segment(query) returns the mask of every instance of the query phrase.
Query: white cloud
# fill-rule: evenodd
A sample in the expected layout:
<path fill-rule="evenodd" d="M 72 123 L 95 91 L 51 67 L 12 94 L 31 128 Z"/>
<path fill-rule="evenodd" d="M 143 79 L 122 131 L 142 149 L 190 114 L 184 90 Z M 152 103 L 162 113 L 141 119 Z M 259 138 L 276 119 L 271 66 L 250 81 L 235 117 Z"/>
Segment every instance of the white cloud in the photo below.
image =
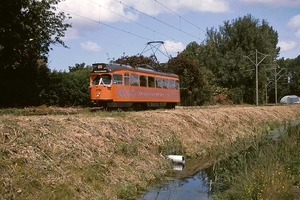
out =
<path fill-rule="evenodd" d="M 206 12 L 211 12 L 216 13 L 221 12 L 225 12 L 229 10 L 229 4 L 227 0 L 196 0 L 198 1 L 192 0 L 155 0 L 157 1 L 151 0 L 125 0 L 126 3 L 123 4 L 124 8 L 128 8 L 128 6 L 132 7 L 137 10 L 141 12 L 145 13 L 151 16 L 155 16 L 162 13 L 166 13 L 175 12 L 184 13 L 185 11 Z"/>
<path fill-rule="evenodd" d="M 283 51 L 289 51 L 294 50 L 296 49 L 298 45 L 297 42 L 293 41 L 280 41 L 279 43 L 278 41 L 278 46 L 282 48 L 280 49 Z"/>
<path fill-rule="evenodd" d="M 287 26 L 292 29 L 300 29 L 300 15 L 296 15 L 294 16 L 288 21 Z"/>
<path fill-rule="evenodd" d="M 185 49 L 185 45 L 184 44 L 180 42 L 176 42 L 168 40 L 164 41 L 165 44 L 164 45 L 168 53 L 175 53 L 183 51 Z"/>
<path fill-rule="evenodd" d="M 98 52 L 102 51 L 101 47 L 96 43 L 90 41 L 86 41 L 88 42 L 82 43 L 80 45 L 83 50 L 84 50 L 92 52 Z"/>
<path fill-rule="evenodd" d="M 73 17 L 79 16 L 77 17 L 82 18 L 83 18 L 83 20 L 86 24 L 87 20 L 87 19 L 95 22 L 110 22 L 123 21 L 128 19 L 133 20 L 137 19 L 137 14 L 132 10 L 125 10 L 123 5 L 115 1 L 107 0 L 96 0 L 90 1 L 74 0 L 67 0 L 60 3 L 59 2 L 58 8 L 66 12 L 70 12 Z"/>
<path fill-rule="evenodd" d="M 120 1 L 116 0 L 90 0 L 86 1 L 78 0 L 67 0 L 59 3 L 57 7 L 58 11 L 62 11 L 71 15 L 72 19 L 68 21 L 73 27 L 67 30 L 65 40 L 75 39 L 84 36 L 88 32 L 93 32 L 103 28 L 104 24 L 115 26 L 113 23 L 118 22 L 125 22 L 130 23 L 138 20 L 140 16 L 146 17 L 147 14 L 151 18 L 163 13 L 172 13 L 172 11 L 181 15 L 187 12 L 193 11 L 194 12 L 208 12 L 217 13 L 230 11 L 228 0 L 155 0 L 124 0 Z"/>
<path fill-rule="evenodd" d="M 64 40 L 68 40 L 77 39 L 79 37 L 78 33 L 74 28 L 73 30 L 72 28 L 68 30 L 65 35 Z"/>
<path fill-rule="evenodd" d="M 58 3 L 58 10 L 69 14 L 73 17 L 69 22 L 73 24 L 73 28 L 77 30 L 85 30 L 83 31 L 99 29 L 100 26 L 95 26 L 95 22 L 105 23 L 109 23 L 121 21 L 125 22 L 136 21 L 140 15 L 146 14 L 152 17 L 162 13 L 169 13 L 172 11 L 181 13 L 190 11 L 201 12 L 211 12 L 216 13 L 221 12 L 225 12 L 229 10 L 229 4 L 227 0 L 196 0 L 156 0 L 124 0 L 120 1 L 106 0 L 92 0 L 88 1 L 76 0 L 68 0 Z"/>
<path fill-rule="evenodd" d="M 59 3 L 57 7 L 59 11 L 63 11 L 67 14 L 70 14 L 72 18 L 67 22 L 72 24 L 72 28 L 67 31 L 73 30 L 72 36 L 76 35 L 77 37 L 84 35 L 85 32 L 90 31 L 94 31 L 102 28 L 101 23 L 110 23 L 120 21 L 131 21 L 129 20 L 135 21 L 139 16 L 132 10 L 128 10 L 124 9 L 123 5 L 114 1 L 108 0 L 92 0 L 88 1 L 76 0 L 67 0 Z M 74 39 L 75 37 L 69 37 Z"/>
<path fill-rule="evenodd" d="M 300 0 L 239 0 L 242 4 L 251 5 L 263 5 L 275 7 L 282 6 L 296 6 L 300 5 Z"/>
<path fill-rule="evenodd" d="M 300 40 L 300 29 L 296 32 L 295 36 L 296 34 L 296 38 L 297 36 Z"/>
<path fill-rule="evenodd" d="M 296 30 L 296 33 L 295 34 L 297 38 L 300 38 L 300 15 L 296 15 L 292 17 L 287 23 L 287 25 L 290 29 L 295 30 Z"/>
<path fill-rule="evenodd" d="M 216 13 L 225 12 L 229 11 L 229 2 L 226 0 L 196 0 L 198 1 L 192 0 L 176 0 L 174 3 L 174 0 L 160 0 L 160 2 L 163 2 L 162 5 L 158 3 L 159 4 L 157 7 L 162 10 L 159 12 L 166 12 L 169 10 L 166 7 L 176 12 L 192 11 L 201 12 L 211 12 Z"/>

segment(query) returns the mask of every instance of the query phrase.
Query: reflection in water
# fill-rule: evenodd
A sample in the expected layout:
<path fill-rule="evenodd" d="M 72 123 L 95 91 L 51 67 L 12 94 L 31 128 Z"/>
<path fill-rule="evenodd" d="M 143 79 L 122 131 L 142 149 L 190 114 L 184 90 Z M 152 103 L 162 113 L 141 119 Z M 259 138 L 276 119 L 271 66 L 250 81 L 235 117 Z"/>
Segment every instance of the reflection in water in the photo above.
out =
<path fill-rule="evenodd" d="M 191 177 L 185 178 L 180 180 L 176 180 L 172 182 L 169 184 L 163 186 L 156 189 L 151 190 L 141 197 L 141 200 L 211 200 L 210 193 L 210 180 L 205 170 L 201 170 L 203 171 L 200 171 L 195 175 Z"/>
<path fill-rule="evenodd" d="M 173 166 L 173 170 L 176 171 L 182 171 L 184 169 L 185 165 L 183 164 L 174 164 Z"/>

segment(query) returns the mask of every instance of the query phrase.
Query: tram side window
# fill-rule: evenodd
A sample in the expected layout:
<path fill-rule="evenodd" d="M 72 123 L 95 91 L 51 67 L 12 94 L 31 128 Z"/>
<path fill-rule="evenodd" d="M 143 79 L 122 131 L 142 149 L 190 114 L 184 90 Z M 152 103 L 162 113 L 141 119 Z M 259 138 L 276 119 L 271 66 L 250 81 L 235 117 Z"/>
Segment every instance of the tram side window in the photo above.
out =
<path fill-rule="evenodd" d="M 174 80 L 170 80 L 170 89 L 175 89 L 175 81 Z"/>
<path fill-rule="evenodd" d="M 163 79 L 163 88 L 169 88 L 169 80 L 167 79 Z"/>
<path fill-rule="evenodd" d="M 138 75 L 136 74 L 130 74 L 130 85 L 133 86 L 138 86 L 139 85 L 138 80 Z"/>
<path fill-rule="evenodd" d="M 155 84 L 154 77 L 148 77 L 148 87 L 150 87 L 154 88 L 155 86 Z"/>
<path fill-rule="evenodd" d="M 124 81 L 125 85 L 129 85 L 129 74 L 128 73 L 124 73 Z"/>
<path fill-rule="evenodd" d="M 156 78 L 156 88 L 162 88 L 162 78 Z"/>
<path fill-rule="evenodd" d="M 180 88 L 180 84 L 178 80 L 177 79 L 175 85 L 176 83 L 175 88 L 177 90 L 181 89 Z"/>
<path fill-rule="evenodd" d="M 122 75 L 120 74 L 113 74 L 113 84 L 122 85 L 123 84 Z"/>
<path fill-rule="evenodd" d="M 147 87 L 147 76 L 145 76 L 141 75 L 140 78 L 140 86 L 145 87 Z"/>

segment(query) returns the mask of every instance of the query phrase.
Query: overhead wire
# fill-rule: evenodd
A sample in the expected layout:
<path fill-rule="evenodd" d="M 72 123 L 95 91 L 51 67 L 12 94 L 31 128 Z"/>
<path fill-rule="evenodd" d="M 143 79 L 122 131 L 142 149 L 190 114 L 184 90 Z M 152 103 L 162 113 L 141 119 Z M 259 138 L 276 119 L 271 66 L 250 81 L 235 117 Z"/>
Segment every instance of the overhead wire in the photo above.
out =
<path fill-rule="evenodd" d="M 152 39 L 145 37 L 144 36 L 133 33 L 131 31 L 127 31 L 117 27 L 104 23 L 103 22 L 92 19 L 78 14 L 73 12 L 69 11 L 59 8 L 57 8 L 57 9 L 70 14 L 80 17 L 93 22 L 100 24 L 113 29 L 129 34 L 139 38 L 143 39 L 147 41 L 153 41 Z M 168 45 L 164 45 L 166 46 L 177 50 L 182 50 L 180 49 L 179 49 L 173 46 Z"/>
<path fill-rule="evenodd" d="M 142 27 L 148 30 L 153 31 L 153 33 L 156 33 L 172 40 L 174 40 L 173 38 L 167 35 L 155 30 L 148 27 L 142 24 L 132 20 L 127 17 L 124 16 L 116 12 L 104 7 L 97 3 L 91 0 L 88 0 L 91 2 L 108 11 L 116 15 L 129 21 Z"/>
<path fill-rule="evenodd" d="M 185 34 L 197 39 L 200 40 L 200 38 L 187 32 L 180 29 L 176 27 L 161 20 L 155 17 L 150 16 L 150 15 L 135 8 L 133 8 L 133 7 L 121 2 L 120 0 L 115 0 L 116 2 L 121 4 L 126 7 L 133 10 L 146 16 L 159 22 L 176 30 L 181 32 L 185 33 Z"/>
<path fill-rule="evenodd" d="M 99 21 L 86 17 L 73 12 L 69 11 L 59 8 L 57 8 L 57 9 L 67 13 L 72 14 L 79 17 L 83 18 L 90 21 L 98 23 L 113 29 L 129 34 L 133 35 L 140 38 L 144 39 L 148 41 L 151 41 L 151 39 L 145 37 L 137 34 L 132 33 L 132 32 L 121 29 L 114 26 L 109 25 L 100 21 Z"/>
<path fill-rule="evenodd" d="M 157 0 L 153 0 L 156 2 L 166 9 L 168 10 L 179 17 L 179 18 L 184 20 L 184 21 L 197 28 L 197 29 L 202 31 L 205 32 L 205 30 L 204 30 L 195 24 L 183 17 L 177 13 L 166 6 Z"/>
<path fill-rule="evenodd" d="M 83 16 L 73 12 L 58 8 L 60 10 L 74 15 L 85 19 L 93 22 L 98 23 L 107 27 L 126 33 L 145 40 L 150 41 L 152 40 L 144 36 L 137 34 L 134 33 L 129 30 L 129 31 L 104 23 L 99 20 L 99 21 Z M 146 13 L 134 8 L 133 7 L 123 3 L 119 0 L 115 0 L 116 2 L 121 4 L 124 6 L 144 15 L 161 23 L 176 30 L 184 33 L 192 37 L 200 40 L 200 38 L 189 33 L 168 23 L 151 16 L 147 14 Z M 140 23 L 134 21 L 130 19 L 129 18 L 117 13 L 116 12 L 104 7 L 97 3 L 91 0 L 88 0 L 91 2 L 106 10 L 127 20 L 144 28 L 158 34 L 166 37 L 174 41 L 175 41 L 173 38 L 167 35 L 148 27 Z M 155 1 L 165 8 L 185 21 L 192 25 L 198 29 L 203 31 L 202 29 L 193 23 L 184 18 L 158 1 L 154 0 Z M 175 49 L 180 50 L 182 50 L 177 48 L 176 47 L 165 44 L 165 46 Z"/>

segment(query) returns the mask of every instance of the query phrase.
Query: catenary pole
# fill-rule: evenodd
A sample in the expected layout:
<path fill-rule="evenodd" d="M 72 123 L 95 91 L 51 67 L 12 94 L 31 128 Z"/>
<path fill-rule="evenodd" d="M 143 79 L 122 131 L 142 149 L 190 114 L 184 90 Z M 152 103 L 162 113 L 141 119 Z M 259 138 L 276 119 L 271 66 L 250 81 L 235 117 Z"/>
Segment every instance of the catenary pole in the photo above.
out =
<path fill-rule="evenodd" d="M 258 68 L 260 64 L 268 55 L 258 52 L 256 48 L 255 53 L 255 63 L 249 56 L 253 54 L 251 54 L 248 56 L 243 56 L 249 59 L 255 66 L 256 76 L 256 106 L 258 106 Z M 262 55 L 264 55 L 264 56 L 258 63 L 258 53 Z"/>

